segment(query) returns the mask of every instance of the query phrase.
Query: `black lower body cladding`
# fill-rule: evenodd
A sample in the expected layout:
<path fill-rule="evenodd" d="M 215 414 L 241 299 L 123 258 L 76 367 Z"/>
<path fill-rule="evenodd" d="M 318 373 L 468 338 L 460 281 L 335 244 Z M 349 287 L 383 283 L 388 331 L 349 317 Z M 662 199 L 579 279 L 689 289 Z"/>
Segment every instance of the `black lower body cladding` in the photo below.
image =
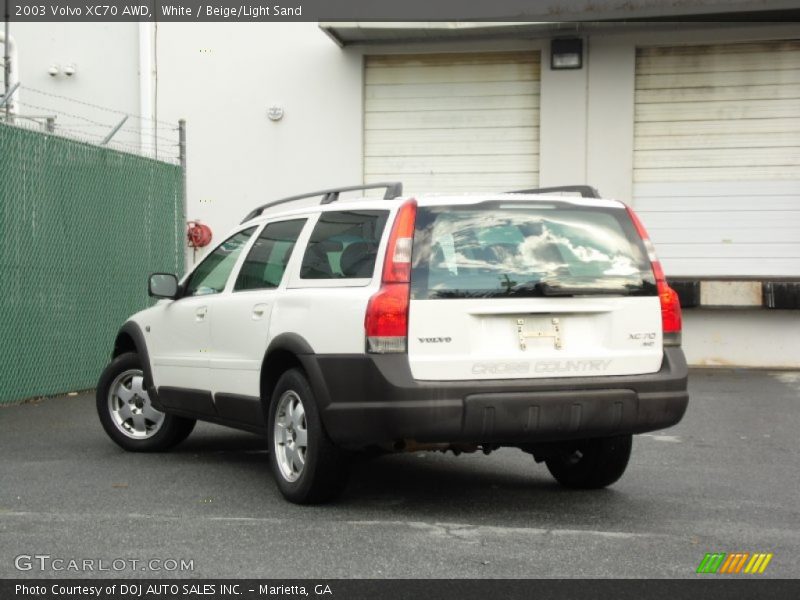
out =
<path fill-rule="evenodd" d="M 403 439 L 425 442 L 463 442 L 508 445 L 641 433 L 665 428 L 680 422 L 688 403 L 687 383 L 688 369 L 681 348 L 666 348 L 661 369 L 654 374 L 623 376 L 467 381 L 417 381 L 413 379 L 406 355 L 307 355 L 303 357 L 315 388 L 322 389 L 323 421 L 330 437 L 338 444 L 356 446 L 388 443 Z"/>

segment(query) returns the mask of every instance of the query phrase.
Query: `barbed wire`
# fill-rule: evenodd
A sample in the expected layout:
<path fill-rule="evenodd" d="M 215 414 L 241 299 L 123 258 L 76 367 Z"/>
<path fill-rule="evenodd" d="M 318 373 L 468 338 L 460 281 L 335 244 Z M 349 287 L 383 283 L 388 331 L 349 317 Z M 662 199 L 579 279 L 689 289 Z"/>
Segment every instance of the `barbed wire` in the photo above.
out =
<path fill-rule="evenodd" d="M 105 122 L 57 107 L 31 103 L 25 100 L 22 104 L 24 109 L 32 109 L 43 114 L 29 115 L 19 114 L 13 116 L 14 124 L 19 120 L 25 120 L 25 129 L 35 129 L 64 137 L 70 137 L 79 141 L 95 145 L 103 145 L 125 152 L 137 154 L 151 158 L 173 162 L 178 159 L 179 142 L 176 127 L 144 128 L 145 124 L 150 125 L 150 121 L 128 113 L 80 101 L 76 103 L 107 110 L 111 113 L 134 118 L 123 122 L 110 141 L 103 144 L 107 135 L 120 123 L 114 116 L 112 122 Z M 47 96 L 71 100 L 66 97 L 44 93 Z"/>
<path fill-rule="evenodd" d="M 29 102 L 24 102 L 24 108 L 32 108 L 51 113 L 53 117 L 57 117 L 59 113 L 70 117 L 78 119 L 97 125 L 105 127 L 109 127 L 114 126 L 104 123 L 79 115 L 67 112 L 61 109 L 55 109 L 51 107 L 45 107 L 40 105 L 32 104 Z"/>
<path fill-rule="evenodd" d="M 113 139 L 103 146 L 111 149 L 177 164 L 179 160 L 178 156 L 174 154 L 169 154 L 164 151 L 163 146 L 157 146 L 153 144 L 142 144 L 138 142 L 128 142 L 118 139 Z M 48 134 L 71 139 L 96 146 L 98 145 L 99 136 L 95 137 L 88 137 L 85 132 L 68 128 L 60 127 Z"/>
<path fill-rule="evenodd" d="M 13 125 L 21 128 L 33 130 L 37 131 L 41 131 L 43 127 L 42 123 L 38 120 L 32 117 L 16 115 L 14 119 Z M 5 123 L 4 120 L 0 119 L 0 122 L 12 127 L 12 123 Z"/>
<path fill-rule="evenodd" d="M 31 94 L 20 104 L 23 111 L 31 110 L 42 114 L 15 114 L 8 123 L 65 137 L 69 137 L 85 143 L 99 145 L 164 161 L 174 162 L 179 159 L 178 152 L 179 144 L 177 124 L 153 118 L 146 118 L 139 114 L 121 110 L 43 90 L 21 84 L 20 89 Z M 114 134 L 107 143 L 106 138 L 113 130 Z M 27 102 L 30 96 L 36 103 Z M 126 121 L 120 123 L 124 116 Z M 107 118 L 110 122 L 102 122 Z M 92 109 L 88 111 L 84 107 Z"/>
<path fill-rule="evenodd" d="M 174 142 L 170 143 L 158 143 L 154 141 L 142 141 L 137 131 L 121 129 L 111 140 L 104 144 L 105 132 L 64 126 L 60 124 L 48 127 L 41 116 L 35 117 L 16 115 L 9 125 L 70 139 L 96 146 L 101 146 L 128 153 L 175 164 L 179 163 L 179 156 L 177 150 L 178 144 Z M 110 125 L 103 128 L 110 131 Z"/>
<path fill-rule="evenodd" d="M 97 145 L 96 139 L 102 139 L 100 135 L 95 136 L 87 135 L 85 131 L 78 130 L 66 127 L 58 127 L 58 128 L 48 133 L 59 135 L 63 135 L 64 133 L 68 133 L 77 138 L 79 138 L 83 141 L 87 141 Z M 153 144 L 143 144 L 138 141 L 125 141 L 121 139 L 112 138 L 107 145 L 118 144 L 145 149 L 159 149 L 163 147 Z"/>
<path fill-rule="evenodd" d="M 178 129 L 175 123 L 154 119 L 146 118 L 139 114 L 113 109 L 89 102 L 56 94 L 23 85 L 19 85 L 21 90 L 29 91 L 54 98 L 64 100 L 96 109 L 121 115 L 126 115 L 140 121 L 148 123 L 156 123 L 177 131 Z"/>
<path fill-rule="evenodd" d="M 108 124 L 80 123 L 74 123 L 57 121 L 56 123 L 59 127 L 80 128 L 103 128 L 108 130 L 115 124 Z M 169 145 L 178 147 L 178 142 L 176 138 L 170 138 L 163 136 L 154 134 L 150 132 L 145 132 L 145 136 L 162 141 Z M 120 131 L 120 132 L 124 131 L 130 133 L 134 133 L 137 135 L 142 135 L 143 129 L 134 127 L 129 128 L 124 126 Z"/>

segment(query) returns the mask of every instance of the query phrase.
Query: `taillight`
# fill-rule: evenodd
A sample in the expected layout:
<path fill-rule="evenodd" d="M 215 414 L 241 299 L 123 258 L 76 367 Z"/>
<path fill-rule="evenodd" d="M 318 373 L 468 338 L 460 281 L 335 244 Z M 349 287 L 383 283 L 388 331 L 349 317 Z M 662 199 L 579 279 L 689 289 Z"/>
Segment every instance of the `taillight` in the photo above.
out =
<path fill-rule="evenodd" d="M 413 199 L 405 202 L 397 212 L 388 241 L 383 267 L 381 289 L 369 299 L 365 319 L 365 327 L 367 346 L 367 351 L 373 353 L 390 353 L 405 352 L 407 348 L 408 320 L 412 247 L 417 204 Z"/>
<path fill-rule="evenodd" d="M 646 230 L 637 215 L 630 207 L 625 207 L 647 251 L 656 282 L 658 295 L 660 300 L 662 319 L 662 325 L 664 345 L 680 345 L 681 341 L 682 320 L 680 304 L 678 295 L 668 284 L 652 243 Z"/>
<path fill-rule="evenodd" d="M 367 351 L 374 353 L 406 352 L 406 346 L 408 326 L 409 284 L 405 283 L 384 283 L 379 291 L 369 299 L 365 321 L 365 327 L 367 339 Z"/>
<path fill-rule="evenodd" d="M 383 283 L 410 283 L 412 247 L 417 206 L 416 200 L 411 199 L 404 203 L 398 210 L 388 242 L 384 263 L 382 278 Z"/>

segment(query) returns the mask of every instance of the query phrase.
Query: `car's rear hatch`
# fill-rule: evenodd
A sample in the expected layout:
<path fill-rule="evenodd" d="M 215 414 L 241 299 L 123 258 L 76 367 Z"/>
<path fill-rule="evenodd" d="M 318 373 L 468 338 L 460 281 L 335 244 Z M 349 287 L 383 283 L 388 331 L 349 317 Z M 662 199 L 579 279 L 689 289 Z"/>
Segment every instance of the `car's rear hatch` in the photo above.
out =
<path fill-rule="evenodd" d="M 453 380 L 599 376 L 652 373 L 659 370 L 662 360 L 662 315 L 654 275 L 646 250 L 623 204 L 606 200 L 530 199 L 511 197 L 468 204 L 420 204 L 417 212 L 413 248 L 408 339 L 408 356 L 413 377 L 420 380 Z"/>

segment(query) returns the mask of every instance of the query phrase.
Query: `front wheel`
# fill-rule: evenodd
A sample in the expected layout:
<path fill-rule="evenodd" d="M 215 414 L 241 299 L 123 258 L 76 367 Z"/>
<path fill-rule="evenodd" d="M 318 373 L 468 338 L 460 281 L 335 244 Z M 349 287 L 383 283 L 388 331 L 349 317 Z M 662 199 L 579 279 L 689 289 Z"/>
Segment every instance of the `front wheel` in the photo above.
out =
<path fill-rule="evenodd" d="M 283 374 L 277 383 L 270 402 L 268 427 L 270 447 L 270 465 L 281 493 L 289 501 L 300 504 L 323 503 L 336 497 L 343 489 L 347 480 L 347 461 L 344 451 L 335 446 L 325 433 L 313 393 L 304 374 L 299 369 L 291 369 Z"/>
<path fill-rule="evenodd" d="M 96 394 L 96 405 L 101 424 L 110 438 L 125 450 L 139 452 L 149 452 L 166 450 L 183 441 L 191 432 L 195 425 L 195 420 L 166 414 L 154 408 L 144 384 L 144 374 L 139 356 L 135 353 L 126 353 L 117 357 L 106 367 L 98 383 Z"/>
<path fill-rule="evenodd" d="M 565 446 L 564 451 L 546 459 L 546 466 L 554 478 L 563 486 L 578 489 L 597 489 L 611 485 L 623 475 L 630 457 L 632 446 L 632 435 L 574 441 Z"/>

